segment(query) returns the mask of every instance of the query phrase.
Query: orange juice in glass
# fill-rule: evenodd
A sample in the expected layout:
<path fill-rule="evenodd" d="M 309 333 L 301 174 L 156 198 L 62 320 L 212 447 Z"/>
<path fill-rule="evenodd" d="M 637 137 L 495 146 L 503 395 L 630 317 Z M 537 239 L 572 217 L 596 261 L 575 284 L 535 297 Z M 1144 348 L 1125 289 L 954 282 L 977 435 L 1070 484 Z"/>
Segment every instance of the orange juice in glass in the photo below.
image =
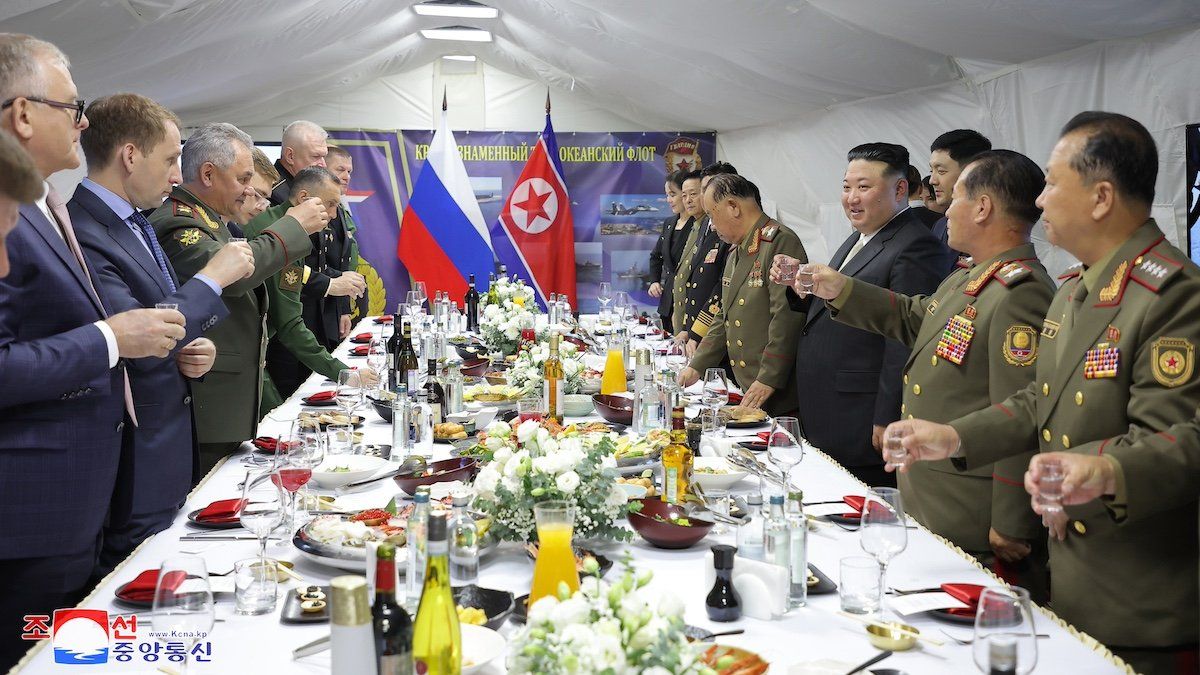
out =
<path fill-rule="evenodd" d="M 560 582 L 565 582 L 572 593 L 579 588 L 579 577 L 571 544 L 575 507 L 564 501 L 549 501 L 535 505 L 534 510 L 539 542 L 539 547 L 535 565 L 531 590 L 528 602 L 530 606 L 546 595 L 557 596 Z"/>

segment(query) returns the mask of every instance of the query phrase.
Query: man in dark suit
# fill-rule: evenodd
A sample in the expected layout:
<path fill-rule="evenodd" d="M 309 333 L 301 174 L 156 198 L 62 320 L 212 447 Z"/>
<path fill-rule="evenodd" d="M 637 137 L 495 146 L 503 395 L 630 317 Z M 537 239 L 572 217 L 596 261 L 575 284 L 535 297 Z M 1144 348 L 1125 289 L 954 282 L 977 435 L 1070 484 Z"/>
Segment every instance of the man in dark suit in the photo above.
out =
<path fill-rule="evenodd" d="M 203 377 L 214 361 L 215 345 L 200 335 L 229 314 L 220 297 L 223 288 L 253 272 L 253 258 L 247 243 L 228 244 L 194 279 L 181 283 L 159 245 L 151 224 L 139 211 L 157 208 L 181 179 L 178 166 L 181 149 L 178 117 L 152 100 L 133 94 L 119 94 L 94 101 L 86 110 L 90 124 L 80 137 L 89 172 L 67 205 L 74 227 L 100 288 L 104 306 L 111 313 L 163 303 L 176 305 L 187 319 L 185 336 L 171 359 L 135 359 L 127 362 L 139 423 L 132 435 L 133 489 L 132 517 L 122 527 L 106 527 L 96 579 L 105 576 L 144 539 L 169 527 L 195 479 L 199 479 L 189 378 Z"/>
<path fill-rule="evenodd" d="M 925 204 L 923 197 L 924 186 L 922 182 L 919 170 L 914 166 L 910 164 L 907 169 L 906 176 L 908 183 L 908 203 L 913 215 L 917 217 L 927 228 L 931 228 L 943 217 L 944 213 L 931 210 Z"/>
<path fill-rule="evenodd" d="M 945 212 L 951 203 L 953 188 L 966 165 L 976 156 L 992 148 L 990 140 L 975 130 L 965 129 L 957 129 L 941 134 L 931 143 L 930 174 L 930 184 L 934 190 L 937 205 Z M 933 226 L 931 230 L 934 236 L 948 246 L 947 218 L 943 215 Z"/>
<path fill-rule="evenodd" d="M 19 223 L 6 239 L 10 268 L 0 284 L 0 575 L 6 591 L 0 594 L 0 671 L 9 668 L 31 644 L 20 639 L 23 615 L 51 614 L 54 609 L 73 606 L 87 590 L 104 521 L 119 523 L 129 515 L 129 492 L 118 489 L 123 435 L 135 419 L 122 359 L 166 356 L 185 335 L 183 315 L 174 310 L 142 309 L 107 315 L 60 196 L 46 183 L 43 196 L 20 207 Z M 41 177 L 78 166 L 78 138 L 88 124 L 64 55 L 54 45 L 23 35 L 0 33 L 0 132 L 9 134 L 29 153 Z"/>
<path fill-rule="evenodd" d="M 340 342 L 341 308 L 349 309 L 348 298 L 360 296 L 365 289 L 365 280 L 356 272 L 346 272 L 329 264 L 331 249 L 336 248 L 334 229 L 345 231 L 341 222 L 332 222 L 326 229 L 311 236 L 312 248 L 304 261 L 306 276 L 301 294 L 303 322 L 322 345 L 329 349 Z M 281 178 L 273 187 L 271 198 L 272 207 L 289 203 L 295 176 L 302 170 L 310 166 L 326 167 L 329 154 L 326 131 L 314 123 L 300 119 L 287 125 L 283 132 L 280 158 L 274 165 Z M 267 368 L 281 396 L 288 397 L 311 373 L 284 344 L 273 338 L 268 345 Z"/>
<path fill-rule="evenodd" d="M 22 203 L 31 203 L 39 199 L 44 190 L 42 179 L 33 161 L 15 139 L 6 134 L 0 133 L 0 279 L 8 274 L 9 267 L 5 239 L 19 221 L 19 208 Z"/>
<path fill-rule="evenodd" d="M 799 340 L 796 361 L 800 420 L 804 436 L 869 485 L 896 485 L 894 476 L 884 471 L 879 450 L 884 427 L 900 417 L 902 370 L 910 352 L 902 343 L 833 321 L 825 302 L 808 295 L 803 300 L 789 288 L 788 295 L 793 310 L 807 313 L 806 321 Z M 908 210 L 906 171 L 909 153 L 903 146 L 887 143 L 865 143 L 849 151 L 841 203 L 854 231 L 838 248 L 829 265 L 850 277 L 907 295 L 927 294 L 935 290 L 952 266 L 952 253 Z"/>

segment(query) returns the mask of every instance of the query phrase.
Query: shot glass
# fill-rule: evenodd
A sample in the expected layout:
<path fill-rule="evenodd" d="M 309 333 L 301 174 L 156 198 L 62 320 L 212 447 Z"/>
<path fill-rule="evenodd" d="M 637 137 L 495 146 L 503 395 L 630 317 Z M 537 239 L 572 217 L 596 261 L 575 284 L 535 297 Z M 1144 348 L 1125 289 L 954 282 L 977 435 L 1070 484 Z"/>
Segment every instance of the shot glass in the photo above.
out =
<path fill-rule="evenodd" d="M 1045 461 L 1040 464 L 1040 471 L 1038 481 L 1038 502 L 1046 513 L 1057 513 L 1062 511 L 1062 485 L 1065 475 L 1061 462 L 1055 461 Z"/>

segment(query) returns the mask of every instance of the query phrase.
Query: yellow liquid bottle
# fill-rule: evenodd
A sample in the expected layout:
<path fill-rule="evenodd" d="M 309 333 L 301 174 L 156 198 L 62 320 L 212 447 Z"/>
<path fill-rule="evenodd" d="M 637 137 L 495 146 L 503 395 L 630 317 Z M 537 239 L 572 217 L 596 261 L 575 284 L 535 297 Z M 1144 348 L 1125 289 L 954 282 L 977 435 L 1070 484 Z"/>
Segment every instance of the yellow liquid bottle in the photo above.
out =
<path fill-rule="evenodd" d="M 559 336 L 556 334 L 551 336 L 549 346 L 550 350 L 549 355 L 544 365 L 544 400 L 547 412 L 547 418 L 555 420 L 561 423 L 564 421 L 563 408 L 564 384 L 564 368 L 559 356 Z"/>
<path fill-rule="evenodd" d="M 684 409 L 681 405 L 675 405 L 672 409 L 672 418 L 671 443 L 662 451 L 663 479 L 663 491 L 660 499 L 665 502 L 682 505 L 685 501 L 691 485 L 693 468 L 693 453 L 687 444 Z"/>
<path fill-rule="evenodd" d="M 565 582 L 572 593 L 579 588 L 579 577 L 571 544 L 573 524 L 557 522 L 538 526 L 539 548 L 535 565 L 529 602 L 530 606 L 546 595 L 557 596 L 560 582 Z"/>
<path fill-rule="evenodd" d="M 455 602 L 452 595 L 449 574 L 447 530 L 445 513 L 430 515 L 428 529 L 427 549 L 428 561 L 420 604 L 413 626 L 412 654 L 414 667 L 413 672 L 425 675 L 460 675 L 462 670 L 462 656 L 461 633 Z"/>
<path fill-rule="evenodd" d="M 623 351 L 619 348 L 614 349 L 610 348 L 607 353 L 606 359 L 601 382 L 601 393 L 606 395 L 626 391 L 627 387 L 626 372 Z"/>

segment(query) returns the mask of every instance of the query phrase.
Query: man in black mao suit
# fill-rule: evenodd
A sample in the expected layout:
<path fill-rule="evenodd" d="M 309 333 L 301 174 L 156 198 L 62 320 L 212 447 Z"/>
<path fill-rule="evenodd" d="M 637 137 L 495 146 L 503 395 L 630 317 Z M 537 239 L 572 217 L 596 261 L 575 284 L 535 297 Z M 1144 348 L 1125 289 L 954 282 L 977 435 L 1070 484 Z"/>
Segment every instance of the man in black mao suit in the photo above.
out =
<path fill-rule="evenodd" d="M 67 205 L 76 234 L 99 284 L 104 307 L 111 313 L 163 303 L 175 304 L 186 319 L 186 335 L 170 357 L 133 359 L 126 361 L 139 424 L 130 436 L 132 515 L 126 524 L 105 526 L 99 563 L 93 577 L 101 578 L 115 567 L 144 539 L 169 527 L 195 481 L 199 479 L 190 379 L 204 376 L 216 355 L 215 344 L 201 335 L 229 314 L 220 296 L 223 288 L 253 271 L 253 259 L 247 244 L 229 244 L 211 260 L 201 273 L 181 284 L 160 246 L 151 224 L 139 211 L 158 207 L 181 177 L 178 163 L 181 149 L 178 117 L 152 100 L 135 94 L 119 94 L 94 101 L 86 111 L 91 125 L 81 134 L 81 143 L 88 161 L 88 177 L 84 179 Z"/>
<path fill-rule="evenodd" d="M 800 424 L 807 440 L 833 457 L 868 485 L 895 485 L 894 475 L 884 471 L 879 449 L 885 425 L 900 418 L 902 391 L 901 372 L 909 350 L 899 342 L 833 321 L 825 302 L 810 295 L 802 299 L 789 289 L 791 309 L 808 314 L 799 342 L 796 360 Z M 908 210 L 905 172 L 908 165 L 908 151 L 902 146 L 886 143 L 867 143 L 849 151 L 841 202 L 854 231 L 837 250 L 829 265 L 849 276 L 908 295 L 929 294 L 940 284 L 952 265 L 952 253 Z"/>

